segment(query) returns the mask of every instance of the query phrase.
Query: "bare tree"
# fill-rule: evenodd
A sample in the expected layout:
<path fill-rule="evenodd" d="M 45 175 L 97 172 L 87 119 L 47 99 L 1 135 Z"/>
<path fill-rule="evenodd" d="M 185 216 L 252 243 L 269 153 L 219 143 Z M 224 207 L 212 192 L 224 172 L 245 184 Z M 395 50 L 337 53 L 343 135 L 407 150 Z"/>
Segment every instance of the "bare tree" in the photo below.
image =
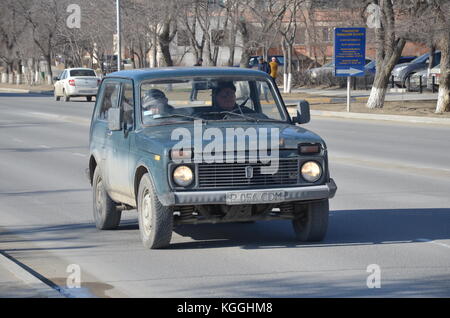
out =
<path fill-rule="evenodd" d="M 199 16 L 199 11 L 200 1 L 198 0 L 183 1 L 180 10 L 181 24 L 184 30 L 184 35 L 188 37 L 191 49 L 192 49 L 196 61 L 203 57 L 206 39 L 206 34 L 199 32 L 198 22 Z M 178 37 L 182 35 L 182 33 L 178 33 Z"/>
<path fill-rule="evenodd" d="M 297 35 L 298 19 L 300 7 L 304 1 L 302 0 L 289 0 L 287 4 L 287 13 L 288 21 L 284 23 L 280 30 L 280 34 L 282 35 L 282 45 L 285 65 L 284 70 L 284 93 L 291 93 L 292 73 L 292 56 L 294 44 Z"/>
<path fill-rule="evenodd" d="M 377 6 L 381 9 L 380 13 L 381 13 L 379 24 L 375 29 L 376 61 L 376 70 L 377 70 L 371 92 L 367 104 L 367 108 L 383 108 L 385 97 L 391 73 L 399 58 L 400 57 L 406 42 L 404 38 L 400 37 L 397 32 L 396 25 L 396 15 L 394 6 L 392 0 L 376 0 L 371 3 Z"/>
<path fill-rule="evenodd" d="M 263 54 L 267 59 L 267 51 L 272 47 L 275 42 L 276 38 L 280 36 L 279 32 L 282 24 L 282 21 L 287 9 L 289 0 L 268 0 L 263 2 L 255 1 L 254 4 L 249 6 L 250 9 L 253 14 L 256 23 L 254 24 L 259 27 L 255 31 L 256 41 L 263 50 Z"/>
<path fill-rule="evenodd" d="M 26 29 L 26 22 L 23 18 L 18 10 L 19 9 L 15 2 L 11 0 L 7 0 L 2 5 L 2 10 L 0 13 L 0 58 L 6 65 L 6 73 L 13 74 L 14 64 L 18 66 L 20 65 L 19 56 L 20 58 L 20 41 L 22 36 Z M 20 67 L 17 67 L 17 70 L 20 74 Z"/>
<path fill-rule="evenodd" d="M 421 13 L 421 22 L 422 30 L 426 32 L 426 36 L 431 40 L 431 46 L 441 50 L 440 72 L 439 89 L 438 99 L 435 112 L 437 113 L 450 112 L 450 5 L 449 1 L 443 0 L 433 0 L 425 1 L 415 0 L 415 6 L 420 8 Z M 434 62 L 430 60 L 430 65 Z"/>
<path fill-rule="evenodd" d="M 63 28 L 65 21 L 65 10 L 67 7 L 67 2 L 59 0 L 43 0 L 39 1 L 19 0 L 17 2 L 20 7 L 21 13 L 28 22 L 31 28 L 33 41 L 41 53 L 45 60 L 47 65 L 48 83 L 52 82 L 53 73 L 51 68 L 54 49 L 58 46 L 60 38 L 58 37 L 58 33 L 61 28 Z"/>

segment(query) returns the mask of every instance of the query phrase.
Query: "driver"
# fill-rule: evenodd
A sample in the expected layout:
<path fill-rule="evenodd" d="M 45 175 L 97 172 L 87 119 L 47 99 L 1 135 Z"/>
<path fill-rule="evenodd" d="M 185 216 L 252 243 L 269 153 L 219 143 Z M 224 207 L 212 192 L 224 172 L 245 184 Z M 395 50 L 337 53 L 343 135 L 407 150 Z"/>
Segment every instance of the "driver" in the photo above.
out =
<path fill-rule="evenodd" d="M 236 88 L 232 81 L 228 81 L 226 82 L 219 82 L 217 86 L 213 91 L 214 100 L 213 101 L 213 109 L 217 111 L 226 111 L 240 113 L 254 113 L 253 109 L 240 105 L 236 105 Z"/>

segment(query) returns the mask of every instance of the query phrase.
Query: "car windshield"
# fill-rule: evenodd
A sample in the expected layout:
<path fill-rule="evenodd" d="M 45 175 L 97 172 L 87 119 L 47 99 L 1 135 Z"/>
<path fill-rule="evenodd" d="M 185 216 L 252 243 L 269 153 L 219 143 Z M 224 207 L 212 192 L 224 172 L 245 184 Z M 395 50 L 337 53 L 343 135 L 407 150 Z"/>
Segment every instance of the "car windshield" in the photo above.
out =
<path fill-rule="evenodd" d="M 209 77 L 207 78 L 185 78 L 143 82 L 140 89 L 142 121 L 144 125 L 155 125 L 200 119 L 206 121 L 249 121 L 253 122 L 268 121 L 288 121 L 288 117 L 283 106 L 277 98 L 271 81 L 264 78 L 223 78 Z"/>
<path fill-rule="evenodd" d="M 429 55 L 429 53 L 426 53 L 422 55 L 411 61 L 410 63 L 421 63 L 425 62 Z"/>
<path fill-rule="evenodd" d="M 280 56 L 276 57 L 276 58 L 280 64 L 284 64 L 284 57 L 283 56 Z"/>
<path fill-rule="evenodd" d="M 94 71 L 92 70 L 71 70 L 70 72 L 70 76 L 72 77 L 85 76 L 96 77 L 96 75 Z"/>

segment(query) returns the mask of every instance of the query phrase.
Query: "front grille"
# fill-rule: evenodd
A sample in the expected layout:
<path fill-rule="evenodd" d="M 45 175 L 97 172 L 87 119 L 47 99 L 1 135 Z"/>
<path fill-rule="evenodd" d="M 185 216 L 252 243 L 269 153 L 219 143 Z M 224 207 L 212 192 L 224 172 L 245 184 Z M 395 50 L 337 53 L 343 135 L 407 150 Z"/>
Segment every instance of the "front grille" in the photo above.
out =
<path fill-rule="evenodd" d="M 276 173 L 272 174 L 265 174 L 261 173 L 261 167 L 266 166 L 270 166 L 270 164 L 256 163 L 214 163 L 210 164 L 202 163 L 198 165 L 198 184 L 199 188 L 244 188 L 254 186 L 272 186 L 293 185 L 298 184 L 299 178 L 299 163 L 297 159 L 280 159 Z"/>

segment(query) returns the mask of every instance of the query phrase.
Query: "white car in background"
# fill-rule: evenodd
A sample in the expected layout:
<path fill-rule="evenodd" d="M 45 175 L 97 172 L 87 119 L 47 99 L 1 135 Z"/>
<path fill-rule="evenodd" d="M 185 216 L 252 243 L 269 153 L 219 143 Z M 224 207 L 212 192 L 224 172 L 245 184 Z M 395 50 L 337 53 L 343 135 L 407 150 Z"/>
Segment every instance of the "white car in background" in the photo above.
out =
<path fill-rule="evenodd" d="M 85 68 L 70 68 L 65 70 L 59 75 L 61 76 L 55 78 L 54 90 L 54 94 L 55 100 L 59 101 L 62 96 L 65 102 L 69 102 L 71 97 L 76 97 L 85 96 L 88 102 L 92 101 L 92 97 L 95 97 L 97 94 L 98 87 L 101 81 L 93 69 Z"/>

